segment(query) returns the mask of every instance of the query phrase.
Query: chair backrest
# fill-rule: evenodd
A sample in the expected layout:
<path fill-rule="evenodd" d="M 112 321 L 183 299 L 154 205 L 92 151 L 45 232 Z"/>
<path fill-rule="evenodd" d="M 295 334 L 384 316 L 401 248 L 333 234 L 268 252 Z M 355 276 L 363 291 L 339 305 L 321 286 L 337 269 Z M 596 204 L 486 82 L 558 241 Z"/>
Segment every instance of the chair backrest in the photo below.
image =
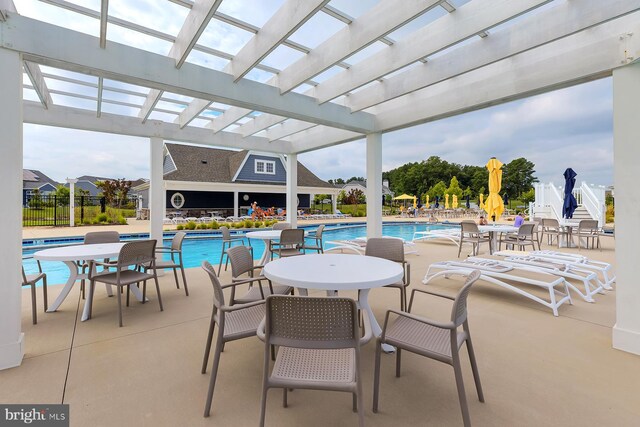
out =
<path fill-rule="evenodd" d="M 214 306 L 217 310 L 225 306 L 225 300 L 222 285 L 219 280 L 215 272 L 214 268 L 209 262 L 204 260 L 201 265 L 203 269 L 208 275 L 211 281 L 213 288 L 214 293 L 213 300 Z"/>
<path fill-rule="evenodd" d="M 282 245 L 304 245 L 304 229 L 283 229 L 280 235 L 279 243 Z"/>
<path fill-rule="evenodd" d="M 582 230 L 593 231 L 598 229 L 598 221 L 596 220 L 588 219 L 584 219 L 579 222 L 579 224 L 578 228 L 580 232 Z"/>
<path fill-rule="evenodd" d="M 250 252 L 249 248 L 243 245 L 237 245 L 226 250 L 230 262 L 232 270 L 232 277 L 236 278 L 247 272 L 251 272 L 253 267 L 253 259 Z"/>
<path fill-rule="evenodd" d="M 398 238 L 370 238 L 366 240 L 365 255 L 370 256 L 386 259 L 397 262 L 404 262 L 404 244 L 402 240 Z"/>
<path fill-rule="evenodd" d="M 542 221 L 542 226 L 545 228 L 550 228 L 548 227 L 555 228 L 559 228 L 559 224 L 558 220 L 554 219 L 547 218 L 543 218 Z"/>
<path fill-rule="evenodd" d="M 144 240 L 129 242 L 123 245 L 118 256 L 118 269 L 129 266 L 146 263 L 155 263 L 155 254 L 156 240 L 152 239 L 150 240 Z"/>
<path fill-rule="evenodd" d="M 231 234 L 228 227 L 226 226 L 220 226 L 220 228 L 219 228 L 222 234 L 223 240 L 230 240 L 231 236 Z"/>
<path fill-rule="evenodd" d="M 272 229 L 275 230 L 280 230 L 291 229 L 291 224 L 289 223 L 284 222 L 280 223 L 281 222 L 273 224 Z"/>
<path fill-rule="evenodd" d="M 473 270 L 468 276 L 463 287 L 455 298 L 452 308 L 451 319 L 456 326 L 459 326 L 465 322 L 467 318 L 467 298 L 473 284 L 481 277 L 481 270 Z"/>
<path fill-rule="evenodd" d="M 84 244 L 89 244 L 112 243 L 116 243 L 120 241 L 120 234 L 116 231 L 98 231 L 96 232 L 89 232 L 85 234 L 84 240 Z"/>
<path fill-rule="evenodd" d="M 479 233 L 479 230 L 478 226 L 475 221 L 467 220 L 465 220 L 461 222 L 461 232 L 462 234 L 469 233 Z"/>
<path fill-rule="evenodd" d="M 186 237 L 186 233 L 182 231 L 178 231 L 174 236 L 171 243 L 171 249 L 174 250 L 182 250 L 182 246 L 184 238 Z"/>
<path fill-rule="evenodd" d="M 359 344 L 359 336 L 356 304 L 354 299 L 334 297 L 317 297 L 270 295 L 266 301 L 266 314 L 265 331 L 266 343 L 276 345 L 299 348 L 324 349 L 349 348 L 357 348 Z"/>
<path fill-rule="evenodd" d="M 527 236 L 531 236 L 533 233 L 534 229 L 537 225 L 534 223 L 524 223 L 519 227 L 518 232 L 518 236 L 520 237 Z"/>
<path fill-rule="evenodd" d="M 323 224 L 321 225 L 319 225 L 315 232 L 315 238 L 320 239 L 322 239 L 323 229 L 324 231 L 325 225 Z"/>

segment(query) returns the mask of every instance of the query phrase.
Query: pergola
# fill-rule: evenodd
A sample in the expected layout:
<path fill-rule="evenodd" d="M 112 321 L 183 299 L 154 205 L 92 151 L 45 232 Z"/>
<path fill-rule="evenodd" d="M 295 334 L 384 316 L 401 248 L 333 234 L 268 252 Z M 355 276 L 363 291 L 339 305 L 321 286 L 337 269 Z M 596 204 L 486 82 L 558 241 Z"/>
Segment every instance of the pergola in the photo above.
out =
<path fill-rule="evenodd" d="M 614 137 L 616 201 L 617 323 L 613 330 L 613 347 L 640 354 L 640 269 L 633 250 L 640 237 L 637 215 L 640 207 L 634 172 L 640 152 L 635 125 L 640 121 L 640 64 L 634 63 L 640 52 L 640 0 L 396 0 L 357 2 L 357 16 L 352 17 L 337 6 L 351 3 L 337 0 L 276 0 L 268 2 L 274 13 L 258 26 L 222 10 L 225 0 L 157 0 L 155 7 L 172 8 L 179 30 L 170 33 L 109 14 L 109 0 L 86 1 L 96 9 L 65 0 L 41 0 L 42 8 L 57 8 L 93 24 L 89 34 L 19 14 L 12 0 L 0 0 L 0 127 L 2 134 L 0 173 L 7 195 L 3 209 L 3 255 L 0 260 L 0 369 L 20 365 L 23 355 L 20 306 L 21 210 L 23 123 L 28 123 L 150 138 L 151 152 L 151 237 L 161 240 L 164 197 L 162 166 L 164 140 L 282 153 L 287 157 L 287 219 L 295 226 L 297 154 L 366 138 L 367 200 L 381 200 L 383 133 L 609 76 L 614 80 Z M 221 51 L 206 33 L 216 26 L 226 26 L 246 43 L 236 52 Z M 113 40 L 112 31 L 161 40 L 166 49 L 156 52 Z M 367 204 L 367 235 L 378 236 L 382 229 L 381 205 Z M 278 55 L 295 58 L 284 67 L 276 67 Z M 304 35 L 313 33 L 321 39 L 306 44 Z"/>

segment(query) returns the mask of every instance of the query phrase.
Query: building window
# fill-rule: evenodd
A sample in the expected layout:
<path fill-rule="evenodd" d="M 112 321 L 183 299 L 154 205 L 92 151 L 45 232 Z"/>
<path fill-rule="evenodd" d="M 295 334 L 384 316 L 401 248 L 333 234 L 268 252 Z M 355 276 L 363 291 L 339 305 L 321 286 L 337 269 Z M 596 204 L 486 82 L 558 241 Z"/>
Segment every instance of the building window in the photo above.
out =
<path fill-rule="evenodd" d="M 185 198 L 184 197 L 181 193 L 178 192 L 173 194 L 170 200 L 171 204 L 175 209 L 181 209 L 185 202 Z"/>
<path fill-rule="evenodd" d="M 263 160 L 255 160 L 255 173 L 258 174 L 266 174 L 275 175 L 275 161 Z"/>

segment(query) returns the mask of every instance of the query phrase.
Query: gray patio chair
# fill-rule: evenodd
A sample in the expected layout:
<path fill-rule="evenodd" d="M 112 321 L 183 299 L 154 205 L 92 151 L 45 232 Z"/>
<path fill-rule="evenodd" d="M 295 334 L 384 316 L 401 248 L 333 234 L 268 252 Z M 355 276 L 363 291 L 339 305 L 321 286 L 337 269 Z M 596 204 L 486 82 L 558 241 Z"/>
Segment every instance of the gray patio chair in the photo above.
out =
<path fill-rule="evenodd" d="M 402 239 L 390 238 L 370 238 L 366 240 L 365 256 L 371 256 L 385 259 L 396 262 L 402 265 L 404 273 L 402 280 L 397 283 L 386 285 L 385 287 L 398 289 L 400 292 L 400 304 L 401 310 L 405 310 L 407 302 L 407 288 L 410 284 L 410 263 L 405 260 L 404 245 Z"/>
<path fill-rule="evenodd" d="M 275 230 L 280 230 L 291 229 L 291 224 L 289 223 L 283 222 L 279 222 L 274 224 L 273 223 L 272 229 Z"/>
<path fill-rule="evenodd" d="M 83 244 L 93 244 L 116 243 L 120 242 L 120 236 L 118 231 L 97 231 L 95 232 L 89 232 L 85 234 Z M 108 270 L 109 267 L 114 267 L 116 262 L 108 259 L 103 259 L 103 270 Z M 89 266 L 89 261 L 78 261 L 78 266 L 81 268 L 83 275 Z M 81 279 L 81 288 L 82 298 L 85 299 L 85 279 Z"/>
<path fill-rule="evenodd" d="M 237 242 L 243 244 L 244 246 L 246 237 L 243 235 L 231 235 L 228 226 L 221 226 L 220 230 L 222 234 L 222 247 L 220 261 L 218 268 L 218 276 L 220 275 L 223 259 L 226 254 L 226 250 L 232 247 L 234 242 L 235 243 Z M 225 272 L 228 266 L 229 260 L 228 255 L 225 264 Z"/>
<path fill-rule="evenodd" d="M 362 391 L 360 357 L 360 336 L 357 318 L 356 301 L 346 298 L 328 297 L 274 296 L 267 297 L 265 320 L 258 329 L 258 336 L 265 341 L 262 401 L 261 405 L 260 426 L 264 426 L 265 421 L 267 392 L 271 388 L 283 388 L 283 406 L 287 408 L 287 389 L 308 389 L 341 391 L 351 393 L 353 397 L 353 410 L 358 412 L 359 426 L 364 426 L 364 409 L 362 399 Z M 270 346 L 279 346 L 275 362 L 270 373 Z"/>
<path fill-rule="evenodd" d="M 112 272 L 104 272 L 93 274 L 94 269 L 94 265 L 102 265 L 103 263 L 95 261 L 90 261 L 89 272 L 89 277 L 91 289 L 90 293 L 91 297 L 89 301 L 89 316 L 90 318 L 93 304 L 92 298 L 95 290 L 95 282 L 102 282 L 120 288 L 141 282 L 143 282 L 143 293 L 142 304 L 146 299 L 146 284 L 147 280 L 153 279 L 156 287 L 160 311 L 163 311 L 163 307 L 159 285 L 155 268 L 155 252 L 156 240 L 142 240 L 125 243 L 120 251 L 116 265 L 116 271 Z M 122 292 L 116 292 L 118 304 L 118 312 L 119 326 L 123 327 L 122 316 Z M 152 273 L 142 271 L 148 265 Z M 129 268 L 134 266 L 134 270 Z"/>
<path fill-rule="evenodd" d="M 201 372 L 206 373 L 207 366 L 215 328 L 218 324 L 218 330 L 209 386 L 205 406 L 204 416 L 208 417 L 210 413 L 220 358 L 226 342 L 255 336 L 257 329 L 265 314 L 264 301 L 256 301 L 244 304 L 229 305 L 225 301 L 223 290 L 227 288 L 233 289 L 239 284 L 233 283 L 222 286 L 215 272 L 214 267 L 206 261 L 202 261 L 202 267 L 210 278 L 213 288 L 213 306 L 207 338 Z"/>
<path fill-rule="evenodd" d="M 466 342 L 479 401 L 484 402 L 484 398 L 467 320 L 467 298 L 471 287 L 479 278 L 481 274 L 479 270 L 474 270 L 468 277 L 463 287 L 455 298 L 422 289 L 413 289 L 408 312 L 392 310 L 387 310 L 382 335 L 377 339 L 375 362 L 373 408 L 373 412 L 378 413 L 381 349 L 383 344 L 388 344 L 396 347 L 396 377 L 400 377 L 401 367 L 401 355 L 404 350 L 449 364 L 454 370 L 464 425 L 471 426 L 469 412 L 465 394 L 459 350 Z M 442 322 L 429 319 L 410 313 L 416 292 L 422 293 L 453 300 L 450 322 Z M 392 313 L 395 318 L 390 321 Z M 462 332 L 458 329 L 462 325 Z"/>
<path fill-rule="evenodd" d="M 246 303 L 265 299 L 267 295 L 278 294 L 287 294 L 292 293 L 293 288 L 285 285 L 276 285 L 259 273 L 263 266 L 254 266 L 252 252 L 248 247 L 239 245 L 227 250 L 228 256 L 230 260 L 232 275 L 232 282 L 235 286 L 231 288 L 230 305 Z M 236 287 L 243 284 L 249 284 L 249 289 L 247 293 L 240 297 L 236 298 Z M 266 282 L 267 286 L 263 287 L 262 281 Z M 246 274 L 248 276 L 242 277 Z"/>
<path fill-rule="evenodd" d="M 182 251 L 182 245 L 187 233 L 180 231 L 176 232 L 171 242 L 171 246 L 167 247 L 161 247 L 156 249 L 156 253 L 169 253 L 171 258 L 170 260 L 156 260 L 154 268 L 156 270 L 172 269 L 173 271 L 177 289 L 180 289 L 179 281 L 177 273 L 177 270 L 180 269 L 186 296 L 190 296 L 187 285 L 186 276 L 184 270 Z M 149 264 L 145 266 L 145 272 L 153 267 Z"/>
<path fill-rule="evenodd" d="M 308 250 L 314 250 L 318 253 L 323 253 L 323 238 L 322 236 L 325 225 L 319 225 L 314 234 L 311 236 L 306 237 L 306 239 L 311 240 L 315 240 L 315 242 L 308 244 L 305 242 L 303 246 L 303 250 L 307 251 Z"/>
<path fill-rule="evenodd" d="M 500 250 L 503 242 L 507 246 L 511 245 L 515 247 L 516 245 L 519 250 L 524 250 L 526 246 L 532 246 L 533 250 L 535 250 L 535 243 L 537 240 L 534 235 L 535 223 L 523 223 L 519 228 L 517 233 L 512 234 L 510 233 L 501 233 L 498 244 Z"/>
<path fill-rule="evenodd" d="M 303 247 L 305 238 L 303 229 L 283 229 L 280 235 L 279 242 L 271 242 L 271 260 L 275 252 L 280 258 L 293 256 L 304 255 Z"/>
<path fill-rule="evenodd" d="M 553 238 L 555 235 L 558 247 L 560 247 L 560 237 L 564 235 L 566 236 L 567 232 L 560 226 L 558 220 L 549 218 L 542 218 L 542 230 L 540 240 L 543 240 L 546 233 L 547 237 L 547 242 L 550 246 L 553 242 Z"/>
<path fill-rule="evenodd" d="M 584 219 L 579 222 L 578 229 L 578 246 L 580 250 L 582 247 L 581 243 L 581 238 L 585 238 L 586 242 L 586 248 L 589 249 L 589 242 L 591 239 L 591 248 L 600 248 L 600 236 L 601 232 L 597 220 Z"/>
<path fill-rule="evenodd" d="M 492 242 L 490 236 L 486 233 L 482 233 L 480 232 L 477 224 L 472 220 L 465 220 L 461 222 L 461 231 L 459 245 L 458 257 L 460 257 L 462 247 L 463 243 L 468 242 L 472 244 L 472 255 L 477 255 L 479 247 L 481 243 L 488 243 L 490 252 L 492 252 L 491 248 Z"/>
<path fill-rule="evenodd" d="M 45 313 L 48 308 L 47 281 L 46 273 L 43 272 L 40 261 L 38 259 L 37 263 L 38 269 L 38 273 L 28 275 L 25 273 L 24 266 L 22 266 L 22 287 L 29 286 L 31 287 L 32 309 L 32 321 L 34 325 L 37 324 L 37 310 L 36 287 L 36 283 L 41 280 L 43 285 L 42 288 L 43 293 L 44 309 Z"/>

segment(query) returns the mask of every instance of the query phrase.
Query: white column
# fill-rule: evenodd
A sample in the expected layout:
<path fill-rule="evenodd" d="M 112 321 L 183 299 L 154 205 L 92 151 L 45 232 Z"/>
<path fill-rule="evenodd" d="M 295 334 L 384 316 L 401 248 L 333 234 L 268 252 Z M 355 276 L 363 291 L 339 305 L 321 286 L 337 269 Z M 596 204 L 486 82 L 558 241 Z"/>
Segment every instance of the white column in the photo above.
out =
<path fill-rule="evenodd" d="M 366 199 L 367 203 L 366 207 L 367 219 L 367 237 L 382 237 L 382 141 L 382 137 L 381 133 L 367 134 L 366 151 L 366 176 L 367 180 Z"/>
<path fill-rule="evenodd" d="M 286 160 L 287 171 L 286 184 L 286 211 L 287 213 L 286 220 L 291 224 L 292 228 L 297 228 L 297 154 L 288 154 Z"/>
<path fill-rule="evenodd" d="M 150 229 L 150 238 L 157 240 L 157 247 L 162 246 L 163 242 L 163 222 L 165 215 L 165 193 L 163 177 L 164 143 L 163 138 L 153 137 L 150 140 L 150 177 L 149 200 L 148 205 L 149 209 Z"/>
<path fill-rule="evenodd" d="M 22 290 L 20 284 L 22 280 L 20 270 L 22 259 L 22 175 L 23 153 L 22 76 L 22 59 L 19 53 L 0 48 L 0 129 L 2 129 L 2 154 L 0 158 L 0 178 L 5 196 L 3 203 L 2 241 L 3 249 L 0 258 L 0 370 L 20 365 L 24 355 L 23 336 L 21 329 L 21 302 Z M 43 307 L 40 299 L 38 306 Z M 43 295 L 38 291 L 38 298 Z"/>
<path fill-rule="evenodd" d="M 69 185 L 69 195 L 70 201 L 69 199 L 70 219 L 70 227 L 75 227 L 75 184 L 79 180 L 75 179 L 66 178 L 66 181 Z"/>
<path fill-rule="evenodd" d="M 640 354 L 640 287 L 637 282 L 640 275 L 640 265 L 637 261 L 637 244 L 640 239 L 640 227 L 638 223 L 638 212 L 640 212 L 640 196 L 637 185 L 637 163 L 640 156 L 637 127 L 640 122 L 640 110 L 637 103 L 640 98 L 640 63 L 619 68 L 613 71 L 614 160 L 614 183 L 616 194 L 615 219 L 616 231 L 615 246 L 617 283 L 615 292 L 616 300 L 616 323 L 613 329 L 613 347 L 631 353 Z"/>
<path fill-rule="evenodd" d="M 334 193 L 333 195 L 332 193 L 332 205 L 333 211 L 331 211 L 335 214 L 337 210 L 337 205 L 338 193 Z"/>
<path fill-rule="evenodd" d="M 234 201 L 233 216 L 237 218 L 238 216 L 239 218 L 239 193 L 236 191 L 234 191 Z"/>

